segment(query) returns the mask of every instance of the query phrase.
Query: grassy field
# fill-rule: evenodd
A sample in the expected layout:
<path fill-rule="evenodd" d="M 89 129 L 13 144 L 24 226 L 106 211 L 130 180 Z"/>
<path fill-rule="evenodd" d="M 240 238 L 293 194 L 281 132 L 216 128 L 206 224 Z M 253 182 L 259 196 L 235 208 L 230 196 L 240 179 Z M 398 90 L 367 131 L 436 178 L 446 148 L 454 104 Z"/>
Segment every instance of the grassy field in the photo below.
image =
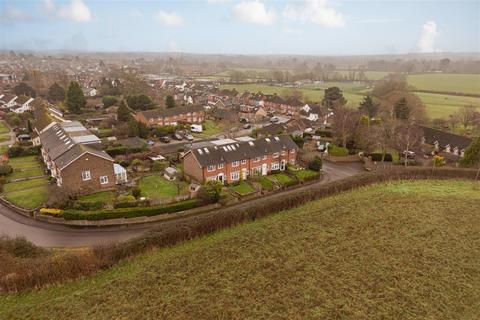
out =
<path fill-rule="evenodd" d="M 363 98 L 363 94 L 351 91 L 355 88 L 359 90 L 365 87 L 355 87 L 350 84 L 346 84 L 333 82 L 331 83 L 325 83 L 314 88 L 313 87 L 307 88 L 288 88 L 275 86 L 271 86 L 263 84 L 245 84 L 223 85 L 220 87 L 223 89 L 235 89 L 240 92 L 246 91 L 253 92 L 261 92 L 265 94 L 271 94 L 276 93 L 281 96 L 285 97 L 291 94 L 293 90 L 299 90 L 304 94 L 303 100 L 309 100 L 307 101 L 319 102 L 323 99 L 324 93 L 324 89 L 336 85 L 342 84 L 342 90 L 344 90 L 344 96 L 348 101 L 349 104 L 357 105 Z"/>
<path fill-rule="evenodd" d="M 480 74 L 420 74 L 416 75 L 409 75 L 407 78 L 408 83 L 419 90 L 430 90 L 448 92 L 479 94 L 480 92 Z"/>
<path fill-rule="evenodd" d="M 22 294 L 0 296 L 0 319 L 280 319 L 476 319 L 480 309 L 480 248 L 478 244 L 480 195 L 478 183 L 459 181 L 405 181 L 374 186 L 312 202 L 295 209 L 170 248 L 157 250 L 85 279 Z"/>
<path fill-rule="evenodd" d="M 417 92 L 416 94 L 422 101 L 425 104 L 426 108 L 427 115 L 430 119 L 441 118 L 445 119 L 456 112 L 457 112 L 464 106 L 475 106 L 480 112 L 480 98 L 439 94 Z"/>
<path fill-rule="evenodd" d="M 156 175 L 152 175 L 143 178 L 140 180 L 138 186 L 140 187 L 142 196 L 147 197 L 151 199 L 162 199 L 174 197 L 178 195 L 177 182 L 168 181 L 164 178 L 160 176 Z M 180 194 L 186 191 L 187 186 L 185 182 L 180 182 L 181 186 Z"/>

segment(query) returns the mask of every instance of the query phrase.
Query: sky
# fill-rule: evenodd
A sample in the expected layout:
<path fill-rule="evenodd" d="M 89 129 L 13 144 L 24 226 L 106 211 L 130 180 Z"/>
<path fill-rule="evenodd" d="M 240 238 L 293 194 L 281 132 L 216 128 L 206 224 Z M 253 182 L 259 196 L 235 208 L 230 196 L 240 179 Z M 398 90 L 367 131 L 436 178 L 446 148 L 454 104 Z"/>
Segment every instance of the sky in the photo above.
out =
<path fill-rule="evenodd" d="M 238 1 L 218 0 L 163 1 L 157 0 L 102 0 L 98 1 L 78 0 L 0 0 L 0 50 L 55 50 L 129 52 L 179 52 L 235 54 L 289 54 L 322 55 L 397 54 L 420 52 L 480 52 L 480 0 L 421 1 L 391 0 L 364 1 L 360 0 L 302 0 L 292 1 L 242 0 Z"/>

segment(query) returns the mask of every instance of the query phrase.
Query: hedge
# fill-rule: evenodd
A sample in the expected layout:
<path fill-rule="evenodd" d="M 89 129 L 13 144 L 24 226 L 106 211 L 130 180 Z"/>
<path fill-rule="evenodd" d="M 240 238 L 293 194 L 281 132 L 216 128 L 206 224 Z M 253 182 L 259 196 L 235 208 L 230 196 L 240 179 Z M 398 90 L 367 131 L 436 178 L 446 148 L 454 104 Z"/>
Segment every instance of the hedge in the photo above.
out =
<path fill-rule="evenodd" d="M 65 210 L 63 213 L 63 218 L 67 220 L 101 220 L 106 219 L 129 218 L 145 216 L 151 216 L 182 211 L 194 208 L 200 206 L 200 202 L 195 199 L 191 199 L 166 206 L 146 207 L 139 207 L 101 210 L 93 212 L 89 212 L 80 210 Z"/>
<path fill-rule="evenodd" d="M 372 161 L 382 161 L 382 153 L 372 153 L 371 155 Z M 384 159 L 385 162 L 391 162 L 393 161 L 393 157 L 392 156 L 390 153 L 386 153 Z"/>

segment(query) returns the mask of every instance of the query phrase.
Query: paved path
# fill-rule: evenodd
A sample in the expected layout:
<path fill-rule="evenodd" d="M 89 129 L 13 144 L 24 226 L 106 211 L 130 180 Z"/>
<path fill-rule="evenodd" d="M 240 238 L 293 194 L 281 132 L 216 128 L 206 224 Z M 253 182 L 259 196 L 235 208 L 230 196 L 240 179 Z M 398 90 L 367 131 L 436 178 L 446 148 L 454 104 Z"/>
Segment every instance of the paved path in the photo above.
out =
<path fill-rule="evenodd" d="M 12 211 L 8 208 L 0 204 L 0 235 L 7 235 L 11 237 L 22 236 L 37 245 L 48 247 L 78 247 L 94 245 L 126 240 L 140 235 L 158 224 L 128 226 L 92 229 L 80 229 L 59 225 L 55 225 L 27 218 Z M 326 178 L 321 183 L 342 179 L 356 174 L 362 171 L 360 164 L 342 164 L 324 163 L 324 170 L 326 173 Z M 248 205 L 248 202 L 241 202 L 237 206 Z M 270 197 L 280 196 L 283 194 L 274 194 Z"/>

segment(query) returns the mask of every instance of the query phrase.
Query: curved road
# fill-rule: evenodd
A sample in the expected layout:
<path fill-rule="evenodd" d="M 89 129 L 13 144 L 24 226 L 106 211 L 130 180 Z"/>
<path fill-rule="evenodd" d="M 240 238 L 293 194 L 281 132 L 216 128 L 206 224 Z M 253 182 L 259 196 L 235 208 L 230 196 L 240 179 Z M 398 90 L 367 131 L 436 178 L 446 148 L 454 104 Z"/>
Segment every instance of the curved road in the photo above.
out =
<path fill-rule="evenodd" d="M 96 245 L 126 240 L 140 235 L 158 224 L 123 226 L 81 229 L 52 224 L 28 218 L 21 215 L 0 204 L 0 235 L 5 235 L 12 237 L 22 236 L 37 245 L 47 247 L 79 247 Z M 361 167 L 358 163 L 354 164 L 342 164 L 324 163 L 324 171 L 327 177 L 321 183 L 342 179 L 356 174 L 361 171 Z M 246 203 L 239 203 L 240 206 Z"/>

